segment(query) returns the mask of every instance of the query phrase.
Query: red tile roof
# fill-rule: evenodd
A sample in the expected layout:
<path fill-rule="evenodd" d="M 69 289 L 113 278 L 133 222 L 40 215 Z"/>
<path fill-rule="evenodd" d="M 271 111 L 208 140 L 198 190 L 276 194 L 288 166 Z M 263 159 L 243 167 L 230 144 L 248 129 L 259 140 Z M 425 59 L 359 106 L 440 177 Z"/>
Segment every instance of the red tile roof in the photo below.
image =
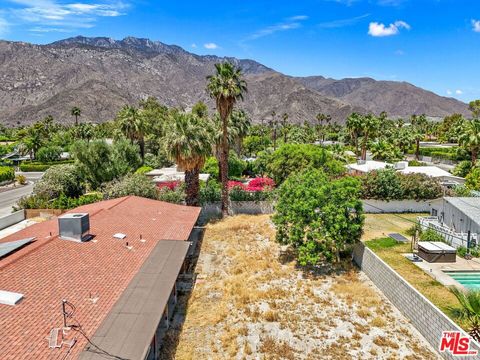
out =
<path fill-rule="evenodd" d="M 92 241 L 81 243 L 59 239 L 57 218 L 42 223 L 36 224 L 0 240 L 0 243 L 36 236 L 36 241 L 0 261 L 0 289 L 24 294 L 24 299 L 15 306 L 0 305 L 0 351 L 2 360 L 19 359 L 63 359 L 68 347 L 49 349 L 47 339 L 52 328 L 62 327 L 61 300 L 66 299 L 76 306 L 75 316 L 87 334 L 93 334 L 149 255 L 158 240 L 187 240 L 200 212 L 200 208 L 187 207 L 136 197 L 127 197 L 83 206 L 71 211 L 90 214 L 90 231 L 95 237 Z M 79 340 L 72 349 L 68 359 L 77 357 L 87 343 L 84 337 L 72 333 Z M 128 236 L 123 240 L 113 239 L 114 233 L 123 233 Z M 90 294 L 99 299 L 95 303 L 90 300 Z M 126 240 L 133 247 L 130 251 L 125 245 Z M 140 241 L 140 234 L 146 242 Z"/>

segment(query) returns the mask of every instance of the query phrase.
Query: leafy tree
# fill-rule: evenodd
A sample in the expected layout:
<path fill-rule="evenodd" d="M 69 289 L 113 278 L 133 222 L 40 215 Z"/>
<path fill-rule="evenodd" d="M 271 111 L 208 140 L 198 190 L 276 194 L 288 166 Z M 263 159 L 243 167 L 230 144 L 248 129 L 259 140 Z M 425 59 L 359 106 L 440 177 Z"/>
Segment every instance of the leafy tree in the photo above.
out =
<path fill-rule="evenodd" d="M 125 140 L 115 141 L 113 145 L 109 145 L 105 140 L 95 140 L 89 143 L 79 140 L 72 145 L 72 154 L 75 159 L 79 170 L 84 180 L 94 189 L 96 189 L 105 183 L 121 177 L 136 170 L 142 163 L 138 154 L 138 147 L 129 143 Z"/>
<path fill-rule="evenodd" d="M 192 113 L 200 118 L 207 118 L 208 116 L 208 109 L 207 105 L 203 102 L 199 101 L 193 106 L 191 111 Z"/>
<path fill-rule="evenodd" d="M 83 194 L 84 190 L 84 186 L 82 185 L 81 176 L 77 168 L 71 164 L 65 165 L 58 165 L 50 167 L 39 181 L 35 184 L 33 192 L 37 196 L 39 196 L 49 200 L 56 198 L 63 194 L 68 197 L 77 197 Z"/>
<path fill-rule="evenodd" d="M 270 139 L 268 137 L 255 135 L 249 135 L 244 138 L 243 143 L 243 147 L 246 154 L 250 156 L 254 156 L 260 152 L 266 150 L 271 143 Z"/>
<path fill-rule="evenodd" d="M 110 199 L 122 197 L 131 195 L 153 199 L 158 199 L 159 194 L 158 193 L 159 191 L 155 184 L 148 177 L 143 174 L 136 173 L 134 174 L 128 174 L 120 180 L 116 180 L 106 185 L 103 191 L 105 198 Z"/>
<path fill-rule="evenodd" d="M 346 127 L 348 131 L 357 155 L 359 155 L 359 137 L 361 136 L 362 122 L 363 116 L 360 114 L 355 112 L 350 115 L 349 116 L 346 121 Z"/>
<path fill-rule="evenodd" d="M 362 214 L 362 204 L 358 197 L 359 191 L 359 181 L 350 177 L 332 181 L 320 170 L 310 170 L 292 175 L 279 187 L 278 200 L 273 221 L 277 229 L 277 241 L 283 244 L 289 244 L 298 250 L 298 260 L 301 265 L 316 265 L 322 262 L 338 262 L 341 258 L 354 244 L 360 240 L 364 218 Z"/>
<path fill-rule="evenodd" d="M 401 182 L 394 169 L 383 169 L 385 170 L 372 171 L 365 175 L 362 180 L 362 199 L 394 200 L 398 200 L 403 199 L 403 191 L 401 186 Z"/>
<path fill-rule="evenodd" d="M 467 160 L 463 160 L 465 161 L 462 161 L 457 164 L 452 172 L 453 175 L 456 176 L 464 177 L 465 178 L 471 170 L 472 169 L 472 165 L 471 161 Z"/>
<path fill-rule="evenodd" d="M 227 217 L 229 204 L 228 185 L 228 150 L 229 146 L 228 139 L 228 122 L 234 106 L 237 100 L 243 100 L 243 96 L 247 90 L 247 86 L 242 74 L 241 70 L 229 62 L 215 64 L 216 74 L 208 77 L 207 91 L 215 101 L 217 110 L 219 113 L 222 125 L 222 134 L 220 163 L 221 169 L 220 173 L 222 186 L 222 215 Z"/>
<path fill-rule="evenodd" d="M 480 100 L 474 100 L 469 103 L 469 109 L 472 113 L 474 119 L 479 119 L 480 117 Z"/>
<path fill-rule="evenodd" d="M 81 111 L 82 112 L 80 108 L 75 106 L 71 110 L 71 115 L 75 117 L 75 126 L 78 126 L 78 119 L 81 115 Z"/>
<path fill-rule="evenodd" d="M 376 143 L 375 143 L 370 146 L 370 150 L 373 156 L 373 159 L 378 160 L 385 160 L 383 161 L 393 162 L 401 160 L 403 158 L 403 154 L 399 148 L 393 144 L 384 140 L 382 140 Z"/>
<path fill-rule="evenodd" d="M 415 148 L 415 156 L 417 160 L 419 159 L 420 145 L 420 141 L 424 139 L 425 130 L 426 130 L 428 123 L 428 121 L 425 114 L 423 114 L 419 116 L 417 115 L 412 115 L 411 120 L 411 124 L 414 130 Z"/>
<path fill-rule="evenodd" d="M 466 180 L 465 185 L 468 189 L 477 191 L 480 190 L 480 168 L 476 167 L 473 167 L 466 177 Z"/>
<path fill-rule="evenodd" d="M 39 149 L 37 153 L 37 160 L 41 162 L 45 162 L 45 163 L 57 161 L 59 160 L 62 153 L 62 148 L 58 146 L 47 146 Z"/>
<path fill-rule="evenodd" d="M 473 120 L 466 123 L 465 126 L 464 133 L 460 136 L 459 141 L 462 146 L 471 153 L 471 162 L 473 167 L 477 160 L 478 154 L 480 150 L 480 120 Z"/>
<path fill-rule="evenodd" d="M 172 118 L 166 129 L 165 147 L 171 159 L 175 161 L 185 172 L 186 196 L 186 204 L 190 206 L 199 206 L 199 170 L 203 167 L 206 158 L 211 152 L 212 141 L 211 130 L 209 129 L 207 121 L 193 114 L 181 113 L 176 113 Z"/>
<path fill-rule="evenodd" d="M 300 172 L 304 170 L 313 168 L 318 169 L 323 169 L 325 173 L 333 177 L 341 175 L 345 172 L 345 168 L 343 164 L 338 161 L 334 160 L 332 155 L 323 148 L 309 144 L 288 144 L 283 145 L 269 156 L 266 162 L 267 175 L 272 178 L 277 184 L 281 184 L 290 174 Z"/>
<path fill-rule="evenodd" d="M 458 142 L 458 141 L 464 130 L 465 123 L 466 121 L 462 114 L 453 114 L 452 115 L 445 117 L 438 127 L 438 136 L 440 141 L 445 142 Z"/>
<path fill-rule="evenodd" d="M 420 200 L 435 199 L 441 197 L 443 194 L 443 189 L 441 185 L 437 179 L 430 177 L 425 174 L 406 174 L 396 173 L 400 180 L 401 187 L 403 194 L 403 198 L 407 199 Z"/>
<path fill-rule="evenodd" d="M 247 167 L 246 162 L 238 158 L 234 152 L 230 152 L 229 157 L 229 175 L 228 173 L 229 178 L 240 178 Z M 219 173 L 218 160 L 214 157 L 208 157 L 202 170 L 203 173 L 209 174 L 216 179 L 219 179 Z"/>

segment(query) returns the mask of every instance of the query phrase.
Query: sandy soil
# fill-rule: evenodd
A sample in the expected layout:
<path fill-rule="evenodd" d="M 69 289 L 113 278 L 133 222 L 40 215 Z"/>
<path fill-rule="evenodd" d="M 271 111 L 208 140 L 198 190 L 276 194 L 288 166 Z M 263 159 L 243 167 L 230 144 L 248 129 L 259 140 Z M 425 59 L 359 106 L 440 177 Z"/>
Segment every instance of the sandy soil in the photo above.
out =
<path fill-rule="evenodd" d="M 196 285 L 189 299 L 183 297 L 182 301 L 188 302 L 185 311 L 177 313 L 175 324 L 168 332 L 164 354 L 164 359 L 395 359 L 439 359 L 422 337 L 373 285 L 363 274 L 347 266 L 332 273 L 317 274 L 306 272 L 296 267 L 292 256 L 274 241 L 275 232 L 268 216 L 237 216 L 217 223 L 208 225 L 197 267 L 198 276 Z"/>

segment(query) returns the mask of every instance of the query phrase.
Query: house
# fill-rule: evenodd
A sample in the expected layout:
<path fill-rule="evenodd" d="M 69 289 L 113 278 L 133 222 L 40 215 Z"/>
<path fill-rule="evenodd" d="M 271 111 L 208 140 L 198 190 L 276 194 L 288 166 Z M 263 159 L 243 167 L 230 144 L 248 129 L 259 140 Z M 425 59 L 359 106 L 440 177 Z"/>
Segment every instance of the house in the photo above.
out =
<path fill-rule="evenodd" d="M 379 170 L 387 168 L 392 168 L 404 174 L 423 174 L 438 179 L 444 187 L 452 187 L 457 185 L 461 185 L 465 183 L 465 179 L 461 177 L 455 176 L 448 172 L 436 166 L 409 166 L 407 161 L 400 161 L 394 164 L 392 164 L 380 161 L 366 160 L 358 160 L 357 163 L 347 165 L 347 168 L 352 175 L 360 175 L 368 173 L 375 170 Z"/>
<path fill-rule="evenodd" d="M 480 198 L 476 197 L 444 197 L 444 198 L 433 200 L 431 204 L 431 213 L 432 217 L 437 217 L 439 222 L 453 231 L 459 233 L 466 233 L 469 231 L 476 234 L 480 234 Z"/>
<path fill-rule="evenodd" d="M 133 196 L 78 207 L 57 218 L 28 227 L 0 240 L 0 346 L 2 360 L 19 359 L 75 359 L 92 360 L 108 358 L 157 359 L 163 334 L 168 327 L 177 298 L 177 278 L 184 268 L 186 258 L 194 238 L 194 227 L 200 212 L 200 208 L 181 206 Z"/>
<path fill-rule="evenodd" d="M 151 178 L 156 184 L 160 184 L 168 182 L 176 181 L 185 182 L 185 172 L 181 171 L 175 166 L 174 167 L 170 167 L 158 169 L 150 170 L 152 171 L 146 173 L 145 175 Z M 206 182 L 209 180 L 210 174 L 204 174 L 200 173 L 199 176 L 199 180 Z"/>

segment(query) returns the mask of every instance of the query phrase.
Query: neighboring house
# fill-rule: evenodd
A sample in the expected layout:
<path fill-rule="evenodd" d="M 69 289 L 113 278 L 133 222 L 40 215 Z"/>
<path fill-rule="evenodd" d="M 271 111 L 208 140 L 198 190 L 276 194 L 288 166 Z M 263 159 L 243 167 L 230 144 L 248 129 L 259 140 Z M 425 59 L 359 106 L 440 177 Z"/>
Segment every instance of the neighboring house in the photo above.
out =
<path fill-rule="evenodd" d="M 448 172 L 436 166 L 409 166 L 407 161 L 402 161 L 392 164 L 380 161 L 367 160 L 365 161 L 360 160 L 356 163 L 346 165 L 350 173 L 356 175 L 360 175 L 368 173 L 372 171 L 388 168 L 393 168 L 404 174 L 413 174 L 411 173 L 423 174 L 438 179 L 443 186 L 448 187 L 452 187 L 457 185 L 461 185 L 465 183 L 465 179 L 461 177 L 455 176 Z"/>
<path fill-rule="evenodd" d="M 470 231 L 473 233 L 480 233 L 480 198 L 476 197 L 445 197 L 441 199 L 433 200 L 431 204 L 431 214 L 433 217 L 437 217 L 439 222 L 449 228 L 453 231 L 459 233 L 466 233 Z"/>
<path fill-rule="evenodd" d="M 156 184 L 160 184 L 168 182 L 176 181 L 185 182 L 185 172 L 181 171 L 176 167 L 169 167 L 167 168 L 155 169 L 151 171 L 146 173 L 145 175 L 151 177 Z M 199 174 L 200 181 L 208 182 L 210 174 Z"/>
<path fill-rule="evenodd" d="M 12 152 L 1 157 L 1 160 L 7 160 L 11 161 L 16 164 L 23 161 L 30 160 L 32 160 L 31 159 L 30 155 L 22 155 L 16 150 Z"/>
<path fill-rule="evenodd" d="M 177 278 L 184 268 L 187 254 L 191 249 L 195 224 L 200 213 L 200 208 L 181 206 L 138 197 L 130 196 L 79 207 L 57 218 L 28 227 L 0 240 L 0 347 L 2 360 L 25 359 L 80 359 L 89 360 L 110 358 L 135 359 L 157 359 L 163 335 L 168 327 L 177 298 Z"/>

